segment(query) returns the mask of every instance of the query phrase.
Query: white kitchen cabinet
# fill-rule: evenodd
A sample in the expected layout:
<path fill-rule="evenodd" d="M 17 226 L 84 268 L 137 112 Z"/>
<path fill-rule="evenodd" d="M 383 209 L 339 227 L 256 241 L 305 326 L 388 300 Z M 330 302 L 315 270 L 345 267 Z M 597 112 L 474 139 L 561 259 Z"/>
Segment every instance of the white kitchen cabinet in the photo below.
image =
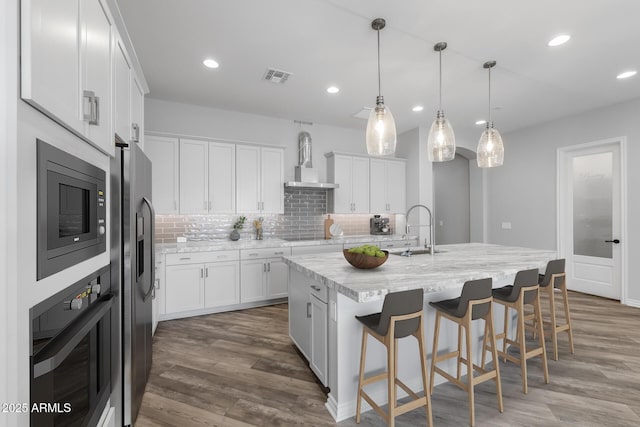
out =
<path fill-rule="evenodd" d="M 371 213 L 406 213 L 406 163 L 402 160 L 398 160 L 370 158 L 370 177 L 369 181 L 370 201 L 370 209 Z"/>
<path fill-rule="evenodd" d="M 287 297 L 288 291 L 288 279 L 289 271 L 288 267 L 282 260 L 281 256 L 287 256 L 291 254 L 291 248 L 287 248 L 241 249 L 241 303 L 245 303 L 263 300 Z"/>
<path fill-rule="evenodd" d="M 130 127 L 131 109 L 130 102 L 131 86 L 130 65 L 126 50 L 121 40 L 117 37 L 116 42 L 114 56 L 114 104 L 115 108 L 114 119 L 114 132 L 123 142 L 128 143 L 130 140 Z"/>
<path fill-rule="evenodd" d="M 284 153 L 282 149 L 276 148 L 238 145 L 236 151 L 236 159 L 237 211 L 243 213 L 284 213 Z"/>
<path fill-rule="evenodd" d="M 339 184 L 339 188 L 333 190 L 329 195 L 329 204 L 328 208 L 331 213 L 367 213 L 370 211 L 369 206 L 369 158 L 332 153 L 328 153 L 327 159 L 328 180 L 333 183 Z"/>
<path fill-rule="evenodd" d="M 292 246 L 292 255 L 298 255 L 322 253 L 332 253 L 341 252 L 343 249 L 343 244 L 321 244 L 323 245 L 300 246 Z"/>
<path fill-rule="evenodd" d="M 219 262 L 205 264 L 204 303 L 205 308 L 239 304 L 240 302 L 240 278 L 239 263 L 235 261 Z"/>
<path fill-rule="evenodd" d="M 199 214 L 208 213 L 208 166 L 209 162 L 208 151 L 208 141 L 180 139 L 179 172 L 179 186 L 180 214 Z"/>
<path fill-rule="evenodd" d="M 267 264 L 265 260 L 261 259 L 262 260 L 241 261 L 241 302 L 244 303 L 265 300 L 267 295 L 266 282 Z"/>
<path fill-rule="evenodd" d="M 378 245 L 381 249 L 385 250 L 402 249 L 406 249 L 406 248 L 418 246 L 418 239 L 405 239 L 407 240 L 385 241 L 381 241 Z"/>
<path fill-rule="evenodd" d="M 235 156 L 236 148 L 235 144 L 210 142 L 208 146 L 209 154 L 208 177 L 208 201 L 209 213 L 235 213 L 236 193 L 236 161 Z"/>
<path fill-rule="evenodd" d="M 328 329 L 327 306 L 327 302 L 320 299 L 313 293 L 310 295 L 311 311 L 311 350 L 309 364 L 310 368 L 316 375 L 322 384 L 326 385 L 328 381 L 327 371 L 328 353 L 327 349 L 328 339 L 327 335 Z"/>
<path fill-rule="evenodd" d="M 112 155 L 114 151 L 112 132 L 112 100 L 111 57 L 114 29 L 111 15 L 103 0 L 62 0 L 53 2 L 46 0 L 22 0 L 21 5 L 22 22 L 21 31 L 21 97 L 63 125 L 85 138 L 102 150 Z"/>
<path fill-rule="evenodd" d="M 134 72 L 131 72 L 131 78 L 130 87 L 131 91 L 130 98 L 131 110 L 130 112 L 131 116 L 130 121 L 131 122 L 130 129 L 130 140 L 135 143 L 137 143 L 144 152 L 145 147 L 144 134 L 144 97 L 145 95 L 144 90 Z"/>
<path fill-rule="evenodd" d="M 311 350 L 311 303 L 309 300 L 309 288 L 303 285 L 309 280 L 302 273 L 292 270 L 289 285 L 289 298 L 288 302 L 289 316 L 289 336 L 307 360 L 310 360 Z"/>
<path fill-rule="evenodd" d="M 179 190 L 179 142 L 177 138 L 169 138 L 146 135 L 145 153 L 152 163 L 152 191 L 153 203 L 157 214 L 176 214 L 180 211 L 178 210 Z"/>
<path fill-rule="evenodd" d="M 165 302 L 165 312 L 168 314 L 182 312 L 199 309 L 203 307 L 204 280 L 204 264 L 185 264 L 183 265 L 169 265 L 166 267 Z"/>
<path fill-rule="evenodd" d="M 161 297 L 160 289 L 163 288 L 165 279 L 164 278 L 165 269 L 163 267 L 163 257 L 161 257 L 156 259 L 155 266 L 155 281 L 153 285 L 154 289 L 152 295 L 152 334 L 155 334 L 160 314 L 160 308 L 162 305 L 160 301 Z"/>
<path fill-rule="evenodd" d="M 268 278 L 267 287 L 267 295 L 268 299 L 287 297 L 288 293 L 288 283 L 289 267 L 279 257 L 274 259 L 269 259 L 267 267 Z"/>

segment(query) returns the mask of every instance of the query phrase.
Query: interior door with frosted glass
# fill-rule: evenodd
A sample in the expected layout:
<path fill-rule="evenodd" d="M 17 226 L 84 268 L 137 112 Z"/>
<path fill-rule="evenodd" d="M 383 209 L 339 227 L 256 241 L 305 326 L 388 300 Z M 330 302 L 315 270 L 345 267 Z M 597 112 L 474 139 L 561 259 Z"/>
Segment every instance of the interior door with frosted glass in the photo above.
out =
<path fill-rule="evenodd" d="M 560 171 L 560 218 L 559 231 L 561 239 L 560 255 L 566 259 L 567 285 L 569 289 L 619 300 L 621 296 L 621 250 L 622 240 L 621 231 L 622 220 L 621 169 L 620 140 L 594 145 L 590 144 L 581 148 L 561 150 L 559 159 Z"/>

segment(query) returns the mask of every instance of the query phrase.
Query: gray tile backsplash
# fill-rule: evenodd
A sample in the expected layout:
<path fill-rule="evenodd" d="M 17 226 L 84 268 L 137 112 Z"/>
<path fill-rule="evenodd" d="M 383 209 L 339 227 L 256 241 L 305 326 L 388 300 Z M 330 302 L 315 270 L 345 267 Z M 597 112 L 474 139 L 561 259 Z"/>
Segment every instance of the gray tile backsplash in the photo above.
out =
<path fill-rule="evenodd" d="M 328 190 L 311 188 L 285 188 L 284 205 L 284 214 L 263 214 L 263 238 L 275 237 L 291 240 L 301 240 L 320 239 L 324 238 L 324 220 L 326 216 Z M 242 215 L 247 217 L 244 228 L 240 231 L 242 239 L 255 239 L 255 231 L 253 221 L 259 219 L 257 214 L 217 214 L 213 215 L 156 215 L 156 242 L 161 243 L 174 243 L 178 237 L 186 237 L 188 241 L 227 240 L 236 220 Z M 330 214 L 334 221 L 342 226 L 345 235 L 369 234 L 369 219 L 372 215 L 338 215 Z M 395 222 L 395 215 L 390 215 L 392 228 Z"/>

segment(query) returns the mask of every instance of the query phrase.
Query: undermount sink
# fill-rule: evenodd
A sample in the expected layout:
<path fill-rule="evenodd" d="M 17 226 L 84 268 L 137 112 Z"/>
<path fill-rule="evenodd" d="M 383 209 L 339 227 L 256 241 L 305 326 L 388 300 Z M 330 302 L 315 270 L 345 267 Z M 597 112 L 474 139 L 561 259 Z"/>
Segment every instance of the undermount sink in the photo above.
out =
<path fill-rule="evenodd" d="M 431 254 L 431 251 L 427 249 L 422 249 L 418 250 L 414 250 L 401 252 L 397 252 L 393 253 L 393 255 L 406 256 L 420 255 L 427 254 Z M 434 254 L 442 253 L 446 253 L 447 251 L 440 250 L 436 249 Z"/>

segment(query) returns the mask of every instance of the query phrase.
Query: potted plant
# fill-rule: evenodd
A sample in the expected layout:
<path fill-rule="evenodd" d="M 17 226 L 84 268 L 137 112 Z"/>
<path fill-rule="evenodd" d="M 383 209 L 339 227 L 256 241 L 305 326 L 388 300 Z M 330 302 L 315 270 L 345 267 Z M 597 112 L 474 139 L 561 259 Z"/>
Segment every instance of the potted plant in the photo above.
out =
<path fill-rule="evenodd" d="M 240 239 L 240 235 L 239 230 L 241 230 L 244 226 L 245 220 L 246 222 L 246 217 L 244 216 L 240 216 L 234 224 L 233 229 L 230 235 L 230 239 L 233 241 L 236 241 Z"/>

